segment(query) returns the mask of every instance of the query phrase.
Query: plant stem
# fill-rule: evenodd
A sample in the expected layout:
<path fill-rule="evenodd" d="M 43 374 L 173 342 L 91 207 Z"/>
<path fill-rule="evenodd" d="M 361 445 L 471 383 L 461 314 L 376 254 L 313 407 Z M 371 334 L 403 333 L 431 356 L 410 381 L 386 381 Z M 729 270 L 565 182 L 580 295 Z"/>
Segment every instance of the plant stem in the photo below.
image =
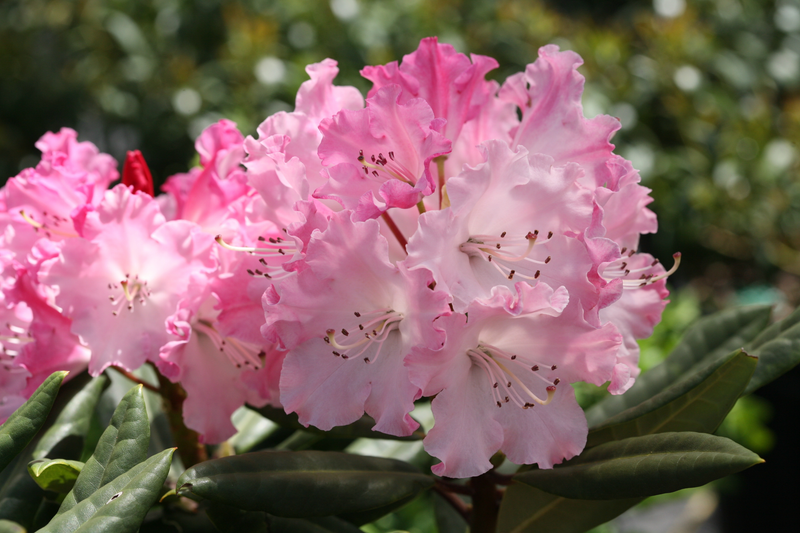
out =
<path fill-rule="evenodd" d="M 468 523 L 470 523 L 471 507 L 450 491 L 449 488 L 439 481 L 438 479 L 433 487 L 436 492 L 456 510 L 464 519 Z"/>
<path fill-rule="evenodd" d="M 142 385 L 144 388 L 159 394 L 161 393 L 161 390 L 157 387 L 149 383 L 134 375 L 130 372 L 120 367 L 112 365 L 111 368 L 112 368 L 126 378 L 134 383 Z"/>
<path fill-rule="evenodd" d="M 399 228 L 391 218 L 387 212 L 383 212 L 381 216 L 393 234 L 400 244 L 404 251 L 406 251 L 407 241 L 403 235 Z"/>
<path fill-rule="evenodd" d="M 166 414 L 178 452 L 186 468 L 209 459 L 205 446 L 199 442 L 199 437 L 198 433 L 186 427 L 183 420 L 182 407 L 187 395 L 180 383 L 173 383 L 156 369 Z"/>
<path fill-rule="evenodd" d="M 474 490 L 473 502 L 473 506 L 470 523 L 470 533 L 495 533 L 497 525 L 499 510 L 499 505 L 495 483 L 490 473 L 486 473 L 471 479 L 470 482 Z"/>
<path fill-rule="evenodd" d="M 439 209 L 442 209 L 443 199 L 443 189 L 445 182 L 445 169 L 444 167 L 447 156 L 439 156 L 433 160 L 437 163 L 438 185 L 438 193 Z"/>

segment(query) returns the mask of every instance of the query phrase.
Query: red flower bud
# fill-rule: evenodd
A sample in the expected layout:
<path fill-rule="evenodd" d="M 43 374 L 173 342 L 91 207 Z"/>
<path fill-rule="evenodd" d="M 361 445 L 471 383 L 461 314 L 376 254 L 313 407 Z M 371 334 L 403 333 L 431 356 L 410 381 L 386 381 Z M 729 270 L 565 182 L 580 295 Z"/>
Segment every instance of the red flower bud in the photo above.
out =
<path fill-rule="evenodd" d="M 139 149 L 138 150 L 128 151 L 123 168 L 122 179 L 123 184 L 127 185 L 132 187 L 134 191 L 141 191 L 146 193 L 152 197 L 154 196 L 154 187 L 151 173 Z"/>

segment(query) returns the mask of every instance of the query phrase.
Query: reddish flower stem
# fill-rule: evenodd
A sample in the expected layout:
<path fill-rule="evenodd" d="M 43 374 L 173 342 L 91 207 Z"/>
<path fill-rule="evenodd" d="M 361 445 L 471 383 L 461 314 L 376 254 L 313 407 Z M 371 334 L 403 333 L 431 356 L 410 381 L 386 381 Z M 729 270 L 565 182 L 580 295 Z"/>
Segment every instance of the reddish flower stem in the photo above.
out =
<path fill-rule="evenodd" d="M 208 455 L 205 446 L 199 442 L 199 434 L 185 426 L 183 419 L 182 407 L 187 395 L 180 383 L 173 383 L 156 370 L 163 399 L 163 404 L 177 449 L 185 468 L 208 460 Z"/>
<path fill-rule="evenodd" d="M 472 478 L 470 482 L 475 492 L 473 499 L 473 507 L 469 523 L 471 533 L 495 533 L 496 529 L 499 512 L 499 504 L 495 482 L 490 474 L 488 473 Z"/>
<path fill-rule="evenodd" d="M 399 228 L 391 218 L 387 212 L 383 212 L 381 216 L 393 234 L 400 244 L 404 251 L 406 250 L 407 243 L 406 239 L 402 233 Z"/>
<path fill-rule="evenodd" d="M 451 491 L 448 486 L 441 482 L 441 480 L 436 480 L 433 489 L 461 515 L 467 523 L 470 523 L 471 507 L 463 501 Z"/>
<path fill-rule="evenodd" d="M 156 393 L 161 393 L 161 390 L 157 387 L 141 379 L 134 375 L 130 372 L 118 366 L 112 365 L 111 368 L 112 368 L 126 378 L 134 383 L 142 385 L 145 388 Z"/>
<path fill-rule="evenodd" d="M 436 483 L 446 490 L 451 492 L 470 496 L 474 496 L 474 491 L 472 487 L 468 485 L 463 485 L 443 480 L 444 479 L 437 479 Z"/>

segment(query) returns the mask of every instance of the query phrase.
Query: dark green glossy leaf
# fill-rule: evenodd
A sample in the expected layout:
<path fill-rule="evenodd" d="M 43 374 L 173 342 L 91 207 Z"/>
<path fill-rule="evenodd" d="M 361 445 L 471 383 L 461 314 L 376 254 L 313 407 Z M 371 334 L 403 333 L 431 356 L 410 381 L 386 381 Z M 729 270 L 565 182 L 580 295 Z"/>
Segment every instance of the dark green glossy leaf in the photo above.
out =
<path fill-rule="evenodd" d="M 739 350 L 730 355 L 722 364 L 703 379 L 704 373 L 699 372 L 685 377 L 652 398 L 607 420 L 602 426 L 589 432 L 586 448 L 590 448 L 606 442 L 642 435 L 667 432 L 688 431 L 712 433 L 718 428 L 747 385 L 758 363 L 757 359 Z"/>
<path fill-rule="evenodd" d="M 334 517 L 324 517 L 308 518 L 304 519 L 269 516 L 269 533 L 361 533 L 360 529 L 345 521 Z"/>
<path fill-rule="evenodd" d="M 409 436 L 400 437 L 371 430 L 375 425 L 375 421 L 367 415 L 350 425 L 335 427 L 328 431 L 322 431 L 312 426 L 307 428 L 300 424 L 296 413 L 287 414 L 284 410 L 267 405 L 263 407 L 254 409 L 266 418 L 274 422 L 280 426 L 292 429 L 298 429 L 322 435 L 328 438 L 344 438 L 348 439 L 363 438 L 373 438 L 409 441 L 420 440 L 426 435 L 418 431 Z"/>
<path fill-rule="evenodd" d="M 419 494 L 415 491 L 404 498 L 400 498 L 392 501 L 386 505 L 360 512 L 344 513 L 338 514 L 338 517 L 352 524 L 359 526 L 370 523 L 388 514 L 393 511 L 402 507 L 416 498 Z"/>
<path fill-rule="evenodd" d="M 298 452 L 264 451 L 206 461 L 187 470 L 177 481 L 178 493 L 194 499 L 214 501 L 245 510 L 266 512 L 273 515 L 299 518 L 369 512 L 408 500 L 433 485 L 433 478 L 423 474 L 407 463 L 391 459 L 359 456 L 340 452 L 304 451 Z"/>
<path fill-rule="evenodd" d="M 296 518 L 276 517 L 263 512 L 249 511 L 243 511 L 234 507 L 217 503 L 209 505 L 206 511 L 211 520 L 221 533 L 360 533 L 360 529 L 345 521 L 336 517 Z"/>
<path fill-rule="evenodd" d="M 26 533 L 27 530 L 19 524 L 8 520 L 0 519 L 0 533 Z"/>
<path fill-rule="evenodd" d="M 560 497 L 520 483 L 515 483 L 508 487 L 501 503 L 498 521 L 497 533 L 535 533 L 548 532 L 569 533 L 583 533 L 618 516 L 631 507 L 642 501 L 642 498 L 615 500 L 580 500 Z"/>
<path fill-rule="evenodd" d="M 120 474 L 65 512 L 61 512 L 39 533 L 102 533 L 135 533 L 139 528 L 151 506 L 157 501 L 168 473 L 174 449 L 168 449 L 138 464 L 126 472 Z"/>
<path fill-rule="evenodd" d="M 39 459 L 47 456 L 49 451 L 56 445 L 67 438 L 75 438 L 81 440 L 81 448 L 84 439 L 89 432 L 94 411 L 101 394 L 108 383 L 108 379 L 104 375 L 94 378 L 75 394 L 71 400 L 64 406 L 54 424 L 43 434 L 33 452 L 33 459 Z"/>
<path fill-rule="evenodd" d="M 28 529 L 32 528 L 36 514 L 45 496 L 45 492 L 36 483 L 27 472 L 27 461 L 23 461 L 18 458 L 5 482 L 0 489 L 0 518 L 18 523 Z"/>
<path fill-rule="evenodd" d="M 590 428 L 598 427 L 610 418 L 653 397 L 683 377 L 692 373 L 694 366 L 707 367 L 743 346 L 761 332 L 769 318 L 770 306 L 750 306 L 723 311 L 701 319 L 687 331 L 681 341 L 664 362 L 641 375 L 633 386 L 623 395 L 606 397 L 587 411 L 587 419 Z"/>
<path fill-rule="evenodd" d="M 62 459 L 37 459 L 28 464 L 28 472 L 37 484 L 44 489 L 63 494 L 68 493 L 74 485 L 84 465 L 82 462 Z"/>
<path fill-rule="evenodd" d="M 75 484 L 74 488 L 66 497 L 59 511 L 59 516 L 123 473 L 129 470 L 146 459 L 150 433 L 150 427 L 143 396 L 142 386 L 138 385 L 129 390 L 121 400 L 112 417 L 110 424 L 101 437 L 93 455 L 88 459 Z"/>
<path fill-rule="evenodd" d="M 44 424 L 55 400 L 62 382 L 68 372 L 60 371 L 52 374 L 37 388 L 28 400 L 13 413 L 0 428 L 0 470 L 4 469 L 31 441 Z"/>
<path fill-rule="evenodd" d="M 759 358 L 759 364 L 744 394 L 749 394 L 790 370 L 800 362 L 800 308 L 784 319 L 772 325 L 754 340 L 747 349 Z"/>
<path fill-rule="evenodd" d="M 246 511 L 227 505 L 218 503 L 212 503 L 206 509 L 206 513 L 217 529 L 222 533 L 269 533 L 268 521 L 268 515 L 262 512 Z"/>
<path fill-rule="evenodd" d="M 439 533 L 465 533 L 468 527 L 467 523 L 461 514 L 452 507 L 443 497 L 436 493 L 433 493 L 434 514 L 437 528 Z"/>
<path fill-rule="evenodd" d="M 559 496 L 577 499 L 602 500 L 644 497 L 703 485 L 711 481 L 737 472 L 764 461 L 754 453 L 726 438 L 701 433 L 677 432 L 642 436 L 606 443 L 584 451 L 581 455 L 556 468 L 545 470 L 533 470 L 515 475 L 513 479 Z"/>

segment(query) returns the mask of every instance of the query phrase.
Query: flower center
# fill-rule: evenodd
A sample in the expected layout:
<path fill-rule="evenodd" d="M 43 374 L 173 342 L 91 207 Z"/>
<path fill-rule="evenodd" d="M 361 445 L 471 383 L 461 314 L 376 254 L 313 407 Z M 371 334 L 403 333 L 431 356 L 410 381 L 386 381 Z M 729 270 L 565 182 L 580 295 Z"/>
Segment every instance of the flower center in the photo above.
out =
<path fill-rule="evenodd" d="M 623 257 L 610 263 L 604 269 L 602 276 L 606 281 L 611 281 L 615 279 L 623 279 L 623 289 L 629 290 L 636 289 L 650 285 L 667 278 L 677 270 L 680 264 L 681 258 L 681 252 L 673 254 L 674 263 L 671 269 L 661 274 L 657 275 L 649 271 L 659 263 L 658 259 L 653 260 L 648 266 L 640 268 L 629 268 L 629 260 L 633 257 L 636 252 L 632 250 L 628 252 L 626 248 L 621 249 Z"/>
<path fill-rule="evenodd" d="M 215 329 L 211 323 L 205 320 L 197 320 L 192 324 L 192 328 L 196 333 L 204 335 L 209 338 L 217 350 L 232 364 L 237 368 L 247 367 L 257 370 L 263 367 L 263 359 L 266 355 L 265 351 L 251 344 L 229 337 L 224 337 Z"/>
<path fill-rule="evenodd" d="M 547 237 L 543 239 L 537 229 L 532 232 L 528 232 L 523 236 L 509 236 L 505 230 L 499 236 L 475 234 L 470 236 L 467 241 L 460 245 L 459 250 L 471 256 L 479 257 L 491 263 L 497 271 L 510 280 L 516 277 L 528 280 L 534 280 L 539 278 L 541 274 L 541 266 L 551 263 L 552 257 L 550 256 L 543 260 L 532 258 L 531 254 L 536 244 L 543 244 L 549 241 L 553 236 L 553 232 L 548 232 Z"/>
<path fill-rule="evenodd" d="M 346 360 L 355 360 L 362 356 L 373 344 L 378 346 L 371 359 L 368 355 L 363 357 L 364 363 L 373 364 L 380 354 L 384 343 L 392 332 L 399 329 L 399 325 L 403 318 L 403 314 L 395 311 L 390 308 L 382 308 L 366 313 L 354 312 L 355 319 L 349 329 L 345 326 L 338 331 L 332 328 L 326 330 L 326 336 L 322 339 L 333 348 L 332 354 Z"/>
<path fill-rule="evenodd" d="M 130 274 L 126 274 L 125 279 L 116 283 L 110 282 L 107 286 L 110 292 L 109 299 L 113 308 L 112 315 L 117 316 L 125 306 L 131 312 L 133 312 L 136 304 L 144 306 L 151 293 L 148 287 L 147 281 L 139 279 L 138 274 L 131 278 Z"/>
<path fill-rule="evenodd" d="M 385 181 L 388 179 L 397 179 L 413 186 L 416 184 L 417 176 L 401 163 L 396 160 L 393 150 L 388 152 L 388 160 L 381 152 L 377 155 L 371 155 L 368 160 L 364 155 L 363 150 L 359 150 L 358 160 L 366 176 L 379 181 Z"/>
<path fill-rule="evenodd" d="M 72 222 L 68 219 L 55 214 L 49 214 L 45 210 L 41 214 L 42 221 L 36 220 L 33 214 L 20 210 L 20 214 L 23 219 L 32 226 L 36 232 L 43 231 L 48 239 L 52 239 L 53 234 L 63 237 L 73 238 L 79 236 L 74 233 L 74 228 Z"/>
<path fill-rule="evenodd" d="M 282 279 L 294 274 L 283 269 L 282 264 L 299 252 L 299 248 L 292 240 L 288 241 L 280 237 L 258 237 L 259 246 L 255 247 L 237 246 L 225 242 L 219 234 L 214 238 L 218 244 L 227 249 L 239 252 L 244 252 L 259 258 L 260 268 L 247 269 L 248 274 L 252 276 L 265 277 L 269 279 Z"/>
<path fill-rule="evenodd" d="M 551 402 L 555 394 L 557 385 L 561 382 L 559 378 L 551 380 L 541 374 L 540 370 L 544 371 L 548 370 L 555 371 L 557 366 L 521 358 L 489 344 L 479 343 L 477 347 L 466 351 L 467 355 L 480 367 L 484 370 L 491 386 L 492 396 L 499 408 L 505 403 L 511 402 L 524 409 L 533 408 L 535 404 L 546 405 Z M 532 374 L 546 384 L 547 399 L 541 399 L 525 385 L 518 375 Z"/>

